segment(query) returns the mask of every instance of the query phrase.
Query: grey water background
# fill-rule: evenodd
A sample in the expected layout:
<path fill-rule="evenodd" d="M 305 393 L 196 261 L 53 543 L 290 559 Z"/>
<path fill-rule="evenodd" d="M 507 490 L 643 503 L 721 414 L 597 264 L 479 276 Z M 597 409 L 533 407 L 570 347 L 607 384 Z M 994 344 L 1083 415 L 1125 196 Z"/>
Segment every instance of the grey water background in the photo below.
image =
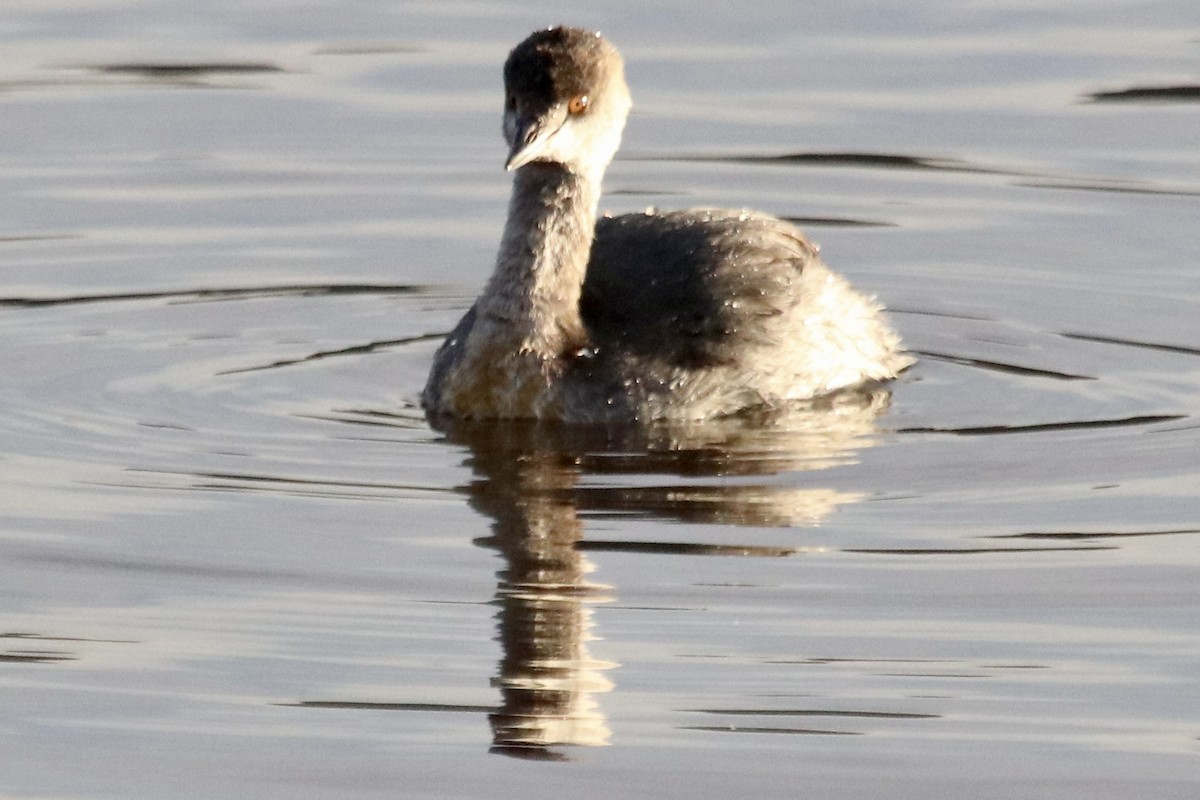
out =
<path fill-rule="evenodd" d="M 33 0 L 5 3 L 0 20 L 0 790 L 2 798 L 536 798 L 583 792 L 595 797 L 1194 798 L 1200 783 L 1200 10 L 1192 0 L 1087 2 L 607 3 L 183 2 L 179 0 Z M 744 204 L 798 220 L 837 269 L 885 301 L 919 363 L 883 396 L 806 415 L 771 429 L 736 423 L 634 432 L 541 432 L 514 425 L 434 433 L 415 404 L 433 350 L 487 277 L 508 193 L 499 130 L 499 67 L 509 48 L 533 28 L 561 21 L 600 28 L 625 52 L 636 108 L 607 184 L 606 209 Z"/>

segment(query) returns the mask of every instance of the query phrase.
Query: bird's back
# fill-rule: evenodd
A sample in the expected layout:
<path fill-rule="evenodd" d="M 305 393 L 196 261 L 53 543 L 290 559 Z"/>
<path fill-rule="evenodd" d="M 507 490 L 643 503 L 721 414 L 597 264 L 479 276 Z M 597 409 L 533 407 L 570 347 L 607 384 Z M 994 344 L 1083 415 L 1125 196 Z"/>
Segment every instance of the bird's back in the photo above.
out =
<path fill-rule="evenodd" d="M 795 300 L 806 266 L 814 260 L 815 250 L 791 225 L 772 217 L 723 210 L 697 210 L 630 214 L 598 220 L 581 302 L 583 317 L 595 340 L 643 356 L 653 355 L 684 368 L 703 368 L 736 361 L 747 348 L 768 332 L 770 319 L 785 313 Z"/>
<path fill-rule="evenodd" d="M 910 360 L 898 352 L 899 341 L 882 320 L 877 306 L 823 266 L 814 247 L 792 224 L 765 214 L 734 210 L 704 209 L 602 217 L 597 225 L 580 306 L 600 364 L 619 378 L 621 401 L 634 407 L 639 415 L 659 415 L 658 400 L 663 398 L 667 416 L 704 416 L 753 405 L 773 405 L 823 394 L 859 383 L 890 378 Z"/>

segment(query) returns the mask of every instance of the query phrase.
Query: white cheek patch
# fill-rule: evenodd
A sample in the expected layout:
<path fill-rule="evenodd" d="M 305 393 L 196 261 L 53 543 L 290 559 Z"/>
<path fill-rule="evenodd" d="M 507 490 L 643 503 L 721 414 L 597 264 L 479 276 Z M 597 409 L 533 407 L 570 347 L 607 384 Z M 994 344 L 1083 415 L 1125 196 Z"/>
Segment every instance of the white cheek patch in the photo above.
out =
<path fill-rule="evenodd" d="M 567 119 L 564 124 L 550 135 L 545 141 L 543 153 L 544 157 L 562 163 L 572 163 L 578 160 L 580 155 L 577 129 L 572 119 Z"/>

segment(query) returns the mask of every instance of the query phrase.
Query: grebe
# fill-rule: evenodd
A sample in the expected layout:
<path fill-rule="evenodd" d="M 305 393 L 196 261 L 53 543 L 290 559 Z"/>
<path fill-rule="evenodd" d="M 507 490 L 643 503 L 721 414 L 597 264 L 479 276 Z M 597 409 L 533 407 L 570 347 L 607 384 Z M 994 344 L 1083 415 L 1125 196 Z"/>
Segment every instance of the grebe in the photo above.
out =
<path fill-rule="evenodd" d="M 504 66 L 505 98 L 503 132 L 510 149 L 505 167 L 513 173 L 513 189 L 494 271 L 481 295 L 437 352 L 421 401 L 431 417 L 540 419 L 570 422 L 711 418 L 758 408 L 773 408 L 892 378 L 912 362 L 875 304 L 822 264 L 815 247 L 791 224 L 770 215 L 744 210 L 706 209 L 637 213 L 596 220 L 602 177 L 617 150 L 631 103 L 620 53 L 597 33 L 560 26 L 533 33 L 512 51 Z"/>

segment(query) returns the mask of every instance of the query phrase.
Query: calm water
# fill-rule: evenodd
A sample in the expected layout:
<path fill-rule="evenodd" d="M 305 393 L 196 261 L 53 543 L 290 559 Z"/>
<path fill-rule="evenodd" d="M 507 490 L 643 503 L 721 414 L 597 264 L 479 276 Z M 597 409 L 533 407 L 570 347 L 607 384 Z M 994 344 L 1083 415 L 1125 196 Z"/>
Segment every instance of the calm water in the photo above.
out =
<path fill-rule="evenodd" d="M 2 798 L 539 798 L 562 797 L 1193 798 L 1200 789 L 1200 79 L 1200 11 L 1194 2 L 930 3 L 738 3 L 735 13 L 690 3 L 336 3 L 33 0 L 6 4 L 0 23 L 0 787 Z M 747 423 L 639 431 L 429 430 L 415 404 L 433 350 L 487 277 L 508 191 L 499 130 L 499 63 L 531 28 L 562 20 L 602 28 L 626 53 L 636 106 L 604 206 L 748 205 L 800 220 L 833 265 L 885 300 L 919 364 L 884 394 L 764 426 Z"/>

